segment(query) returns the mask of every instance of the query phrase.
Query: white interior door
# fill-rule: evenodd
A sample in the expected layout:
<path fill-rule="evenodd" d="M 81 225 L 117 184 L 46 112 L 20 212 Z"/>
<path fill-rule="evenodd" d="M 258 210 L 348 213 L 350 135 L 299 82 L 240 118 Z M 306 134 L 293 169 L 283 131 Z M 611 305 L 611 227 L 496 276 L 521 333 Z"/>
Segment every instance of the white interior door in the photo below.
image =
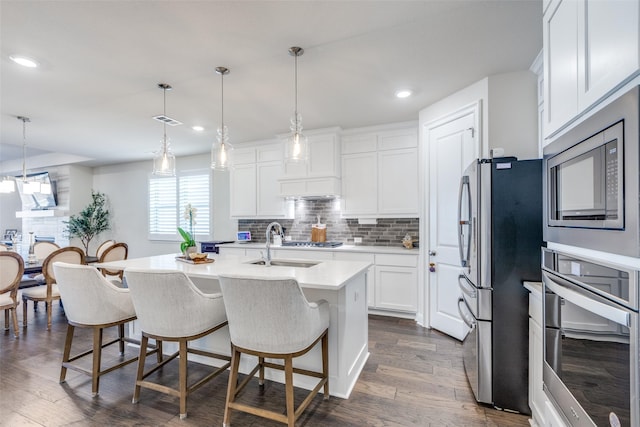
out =
<path fill-rule="evenodd" d="M 457 303 L 460 293 L 458 286 L 458 278 L 461 268 L 458 244 L 457 210 L 460 178 L 466 166 L 478 157 L 480 135 L 478 123 L 480 105 L 476 104 L 468 109 L 431 125 L 427 125 L 429 160 L 429 249 L 426 262 L 429 291 L 429 300 L 430 326 L 460 340 L 466 336 L 468 329 L 460 317 Z"/>

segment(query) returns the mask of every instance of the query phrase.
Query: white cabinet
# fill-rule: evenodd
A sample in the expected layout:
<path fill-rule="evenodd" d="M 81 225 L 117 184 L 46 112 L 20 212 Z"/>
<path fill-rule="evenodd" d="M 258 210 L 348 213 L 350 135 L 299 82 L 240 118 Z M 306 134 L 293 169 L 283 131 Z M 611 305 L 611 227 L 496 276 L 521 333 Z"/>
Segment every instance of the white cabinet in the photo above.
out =
<path fill-rule="evenodd" d="M 405 255 L 375 254 L 375 283 L 374 308 L 415 313 L 417 309 L 418 283 L 417 276 L 417 255 Z"/>
<path fill-rule="evenodd" d="M 545 86 L 545 137 L 549 137 L 596 104 L 622 84 L 638 74 L 640 67 L 639 40 L 640 3 L 636 1 L 561 0 L 560 0 L 552 0 L 545 12 L 543 19 L 544 76 Z"/>
<path fill-rule="evenodd" d="M 339 128 L 327 129 L 305 132 L 308 139 L 309 149 L 309 158 L 307 162 L 284 162 L 284 173 L 280 180 L 280 195 L 284 197 L 340 195 L 340 143 Z"/>
<path fill-rule="evenodd" d="M 362 153 L 348 154 L 342 156 L 342 211 L 343 215 L 373 215 L 377 214 L 377 193 L 378 185 L 377 154 L 375 151 Z"/>
<path fill-rule="evenodd" d="M 529 405 L 531 409 L 533 419 L 538 426 L 544 426 L 546 423 L 546 411 L 545 404 L 547 399 L 544 393 L 542 384 L 543 356 L 542 323 L 542 305 L 541 294 L 542 290 L 540 284 L 526 286 L 530 289 L 529 302 L 529 372 L 528 377 L 529 385 L 528 389 L 529 397 Z"/>
<path fill-rule="evenodd" d="M 256 197 L 257 191 L 256 166 L 253 162 L 252 164 L 236 164 L 230 175 L 230 215 L 233 217 L 254 217 L 256 214 Z"/>
<path fill-rule="evenodd" d="M 417 127 L 412 125 L 398 129 L 386 130 L 370 130 L 342 136 L 342 216 L 347 217 L 418 217 L 418 168 Z"/>
<path fill-rule="evenodd" d="M 408 149 L 381 151 L 378 154 L 378 214 L 384 216 L 418 216 L 418 175 L 417 171 L 418 163 L 417 147 Z"/>
<path fill-rule="evenodd" d="M 285 218 L 292 216 L 291 202 L 287 202 L 280 196 L 279 187 L 279 180 L 283 173 L 282 152 L 282 146 L 278 143 L 273 143 L 252 147 L 235 149 L 235 164 L 230 177 L 230 215 L 235 218 Z"/>

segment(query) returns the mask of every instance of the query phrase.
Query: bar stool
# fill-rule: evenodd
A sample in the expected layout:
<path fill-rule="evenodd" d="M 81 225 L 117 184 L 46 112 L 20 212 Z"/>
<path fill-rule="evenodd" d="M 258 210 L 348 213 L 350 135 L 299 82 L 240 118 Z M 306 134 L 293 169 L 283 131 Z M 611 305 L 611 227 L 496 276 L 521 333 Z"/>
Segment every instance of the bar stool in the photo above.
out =
<path fill-rule="evenodd" d="M 329 304 L 323 300 L 311 303 L 307 301 L 297 281 L 292 278 L 254 278 L 235 275 L 220 275 L 219 280 L 225 303 L 233 352 L 228 386 L 223 426 L 230 426 L 231 410 L 237 410 L 284 423 L 292 427 L 320 389 L 324 386 L 324 399 L 329 399 L 328 366 L 328 348 Z M 236 398 L 252 377 L 259 371 L 259 384 L 264 385 L 264 367 L 285 371 L 286 414 L 236 402 Z M 322 372 L 317 372 L 293 367 L 293 359 L 309 352 L 319 342 L 321 342 L 322 360 Z M 293 373 L 318 378 L 318 383 L 297 408 L 294 407 Z M 243 353 L 258 357 L 258 363 L 243 381 L 238 385 L 238 373 L 240 358 Z M 266 358 L 273 359 L 283 359 L 284 365 L 266 362 Z"/>
<path fill-rule="evenodd" d="M 120 242 L 112 244 L 102 251 L 98 261 L 99 263 L 103 263 L 121 260 L 126 260 L 128 256 L 128 244 Z M 112 271 L 102 267 L 100 270 L 104 276 L 117 285 L 122 286 L 123 272 L 122 270 Z M 115 283 L 116 281 L 121 283 Z"/>
<path fill-rule="evenodd" d="M 103 370 L 101 366 L 102 349 L 118 342 L 120 355 L 124 355 L 125 347 L 125 342 L 139 344 L 139 341 L 131 339 L 125 336 L 124 329 L 125 324 L 136 319 L 136 315 L 128 289 L 119 288 L 104 278 L 96 267 L 59 262 L 55 262 L 53 266 L 59 291 L 63 302 L 68 323 L 60 376 L 60 383 L 65 382 L 67 368 L 92 376 L 92 395 L 96 396 L 99 391 L 99 382 L 101 376 L 138 360 L 138 355 L 115 364 Z M 91 349 L 71 357 L 71 352 L 74 333 L 76 327 L 93 329 L 93 345 Z M 114 326 L 118 328 L 118 337 L 103 344 L 103 330 Z M 92 367 L 89 371 L 74 362 L 88 355 L 92 355 Z M 152 349 L 151 353 L 158 351 Z"/>
<path fill-rule="evenodd" d="M 144 373 L 146 354 L 141 350 L 138 365 L 137 376 L 133 399 L 133 403 L 137 404 L 142 386 L 180 398 L 180 419 L 187 418 L 187 396 L 224 371 L 230 366 L 230 356 L 189 348 L 188 342 L 211 334 L 227 325 L 224 303 L 221 294 L 203 294 L 183 272 L 172 270 L 125 269 L 124 278 L 128 285 L 142 334 L 141 349 L 146 346 L 149 338 L 155 339 L 160 350 L 164 341 L 178 342 L 179 350 Z M 189 353 L 225 361 L 221 366 L 191 385 L 187 384 L 188 374 L 187 365 Z M 179 388 L 175 389 L 146 379 L 150 375 L 179 356 Z"/>

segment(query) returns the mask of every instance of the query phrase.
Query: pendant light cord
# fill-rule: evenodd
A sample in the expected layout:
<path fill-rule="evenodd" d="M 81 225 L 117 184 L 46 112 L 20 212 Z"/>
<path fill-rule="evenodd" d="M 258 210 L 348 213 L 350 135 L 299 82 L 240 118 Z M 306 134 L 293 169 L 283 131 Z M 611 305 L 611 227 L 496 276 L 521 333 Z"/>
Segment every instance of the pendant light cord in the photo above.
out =
<path fill-rule="evenodd" d="M 163 122 L 163 130 L 164 134 L 163 145 L 163 154 L 166 155 L 167 150 L 167 146 L 166 125 L 166 94 L 167 86 L 163 87 L 163 114 L 165 119 Z"/>
<path fill-rule="evenodd" d="M 224 72 L 222 72 L 221 74 L 220 72 L 221 78 L 221 138 L 221 143 L 224 144 L 224 138 L 223 138 L 225 133 L 224 124 Z"/>
<path fill-rule="evenodd" d="M 23 182 L 27 182 L 26 169 L 26 123 L 30 121 L 30 119 L 26 117 L 20 116 L 17 118 L 20 119 L 23 123 L 23 151 L 22 168 Z"/>

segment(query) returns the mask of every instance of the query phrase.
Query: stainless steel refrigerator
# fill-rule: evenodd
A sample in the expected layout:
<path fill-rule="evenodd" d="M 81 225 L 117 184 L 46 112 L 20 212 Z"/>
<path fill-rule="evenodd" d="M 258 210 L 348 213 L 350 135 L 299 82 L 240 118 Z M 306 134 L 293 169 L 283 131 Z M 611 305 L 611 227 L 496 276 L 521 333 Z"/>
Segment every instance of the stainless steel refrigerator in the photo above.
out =
<path fill-rule="evenodd" d="M 477 401 L 503 409 L 530 414 L 528 402 L 528 294 L 523 285 L 523 281 L 541 281 L 542 211 L 542 161 L 538 159 L 519 161 L 515 158 L 476 159 L 465 171 L 461 179 L 459 197 L 459 242 L 462 271 L 459 277 L 461 296 L 458 302 L 459 313 L 471 330 L 463 342 L 463 358 L 466 374 Z"/>

